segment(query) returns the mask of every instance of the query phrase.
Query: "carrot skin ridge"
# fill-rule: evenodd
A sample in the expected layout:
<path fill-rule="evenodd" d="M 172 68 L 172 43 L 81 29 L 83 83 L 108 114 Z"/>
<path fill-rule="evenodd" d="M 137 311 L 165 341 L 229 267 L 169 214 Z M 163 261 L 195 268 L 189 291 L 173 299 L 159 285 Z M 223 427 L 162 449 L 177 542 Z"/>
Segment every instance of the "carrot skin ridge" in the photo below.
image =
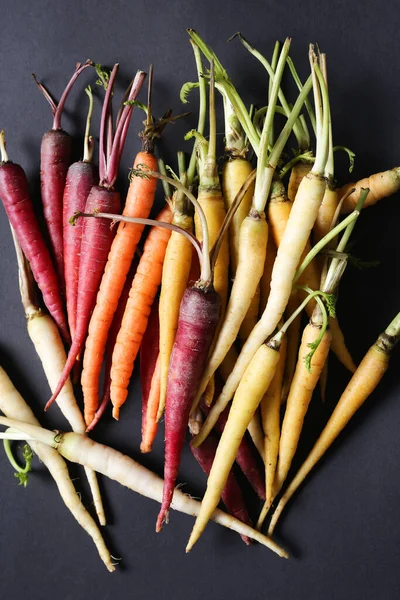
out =
<path fill-rule="evenodd" d="M 40 170 L 41 192 L 44 219 L 46 224 L 53 258 L 62 291 L 65 289 L 64 272 L 63 245 L 63 197 L 67 173 L 69 167 L 71 163 L 72 145 L 72 139 L 70 135 L 61 129 L 48 131 L 44 134 L 41 144 L 41 155 Z"/>
<path fill-rule="evenodd" d="M 111 244 L 115 234 L 115 230 L 106 219 L 85 219 L 83 224 L 82 235 L 77 304 L 77 312 L 79 319 L 74 339 L 69 352 L 63 374 L 56 389 L 47 404 L 46 409 L 52 404 L 61 390 L 71 371 L 78 355 L 82 350 L 88 328 L 91 313 L 95 304 L 98 288 Z M 118 192 L 99 186 L 94 186 L 90 192 L 84 209 L 92 212 L 100 207 L 106 212 L 120 212 L 120 197 Z"/>
<path fill-rule="evenodd" d="M 212 289 L 204 291 L 194 286 L 185 291 L 181 304 L 177 332 L 171 356 L 168 376 L 165 421 L 165 456 L 163 498 L 157 521 L 156 530 L 160 531 L 167 512 L 171 504 L 187 427 L 191 405 L 195 396 L 221 313 L 221 301 L 219 295 Z"/>
<path fill-rule="evenodd" d="M 242 491 L 233 470 L 231 470 L 221 496 L 222 501 L 229 513 L 236 518 L 250 526 L 252 525 L 245 503 Z M 194 457 L 206 475 L 208 476 L 210 472 L 218 444 L 218 440 L 214 434 L 210 435 L 199 448 L 195 448 L 190 444 L 191 451 Z M 251 543 L 250 538 L 242 535 L 243 540 L 248 546 Z"/>
<path fill-rule="evenodd" d="M 79 211 L 83 213 L 90 192 L 93 186 L 97 183 L 94 167 L 89 163 L 81 161 L 72 164 L 69 168 L 67 173 L 63 197 L 63 253 L 66 299 L 68 322 L 72 339 L 76 328 L 80 253 L 83 225 L 83 219 L 77 219 L 75 226 L 71 226 L 69 220 L 73 214 Z"/>
<path fill-rule="evenodd" d="M 40 228 L 35 212 L 33 203 L 30 197 L 28 183 L 25 172 L 20 165 L 10 161 L 0 164 L 0 196 L 9 219 L 24 253 L 30 263 L 34 277 L 42 293 L 44 302 L 57 325 L 65 342 L 69 342 L 70 338 L 60 290 L 58 278 Z"/>

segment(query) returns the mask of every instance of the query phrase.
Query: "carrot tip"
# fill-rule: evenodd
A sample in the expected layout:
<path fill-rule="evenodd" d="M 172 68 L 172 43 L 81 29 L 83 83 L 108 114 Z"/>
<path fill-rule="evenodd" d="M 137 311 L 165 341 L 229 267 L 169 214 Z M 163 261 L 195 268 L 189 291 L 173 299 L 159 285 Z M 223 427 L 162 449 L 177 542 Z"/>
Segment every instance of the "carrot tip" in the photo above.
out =
<path fill-rule="evenodd" d="M 112 415 L 114 419 L 118 421 L 119 419 L 120 412 L 119 407 L 114 407 L 113 410 Z"/>
<path fill-rule="evenodd" d="M 152 445 L 147 444 L 149 443 L 144 443 L 142 442 L 140 446 L 140 449 L 141 453 L 147 453 L 151 452 L 152 448 Z"/>

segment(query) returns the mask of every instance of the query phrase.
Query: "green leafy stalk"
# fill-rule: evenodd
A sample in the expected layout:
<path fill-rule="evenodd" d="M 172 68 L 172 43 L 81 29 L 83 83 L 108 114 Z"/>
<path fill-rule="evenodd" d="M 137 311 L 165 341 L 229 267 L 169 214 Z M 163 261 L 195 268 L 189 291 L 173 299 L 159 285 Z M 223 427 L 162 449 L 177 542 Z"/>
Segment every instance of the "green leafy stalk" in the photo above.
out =
<path fill-rule="evenodd" d="M 199 97 L 199 116 L 198 120 L 197 131 L 200 135 L 204 134 L 206 116 L 207 96 L 206 82 L 204 77 L 203 68 L 199 46 L 191 39 L 191 44 L 193 49 L 196 65 L 198 77 Z M 187 184 L 189 188 L 191 188 L 196 172 L 196 145 L 195 143 L 191 156 L 187 173 Z"/>
<path fill-rule="evenodd" d="M 20 485 L 27 488 L 28 482 L 29 473 L 31 470 L 31 466 L 33 457 L 33 453 L 31 447 L 27 444 L 24 445 L 23 450 L 23 457 L 25 462 L 25 466 L 21 467 L 17 462 L 14 456 L 11 448 L 11 444 L 9 439 L 4 439 L 3 442 L 5 452 L 8 459 L 11 464 L 15 470 L 14 477 L 18 479 Z"/>
<path fill-rule="evenodd" d="M 288 65 L 293 78 L 298 88 L 299 92 L 303 89 L 303 85 L 298 74 L 296 70 L 292 59 L 288 56 L 287 61 Z M 310 101 L 307 95 L 305 99 L 304 103 L 307 110 L 312 127 L 315 135 L 316 135 L 316 120 L 315 115 Z"/>
<path fill-rule="evenodd" d="M 312 359 L 318 347 L 321 342 L 326 331 L 328 326 L 328 317 L 327 310 L 324 304 L 320 298 L 316 296 L 316 300 L 318 305 L 321 312 L 323 321 L 320 330 L 320 334 L 314 342 L 307 344 L 311 351 L 303 357 L 304 362 L 307 370 L 311 374 L 311 365 Z"/>

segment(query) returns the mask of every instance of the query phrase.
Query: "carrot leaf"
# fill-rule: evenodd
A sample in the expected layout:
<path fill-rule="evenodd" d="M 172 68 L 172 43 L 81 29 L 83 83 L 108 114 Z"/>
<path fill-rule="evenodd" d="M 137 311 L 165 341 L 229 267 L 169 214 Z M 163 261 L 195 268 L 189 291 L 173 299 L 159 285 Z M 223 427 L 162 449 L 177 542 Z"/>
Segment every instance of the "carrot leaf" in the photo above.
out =
<path fill-rule="evenodd" d="M 21 467 L 17 462 L 13 454 L 11 447 L 10 440 L 8 439 L 4 439 L 3 442 L 6 455 L 15 470 L 14 477 L 18 479 L 20 485 L 27 488 L 28 482 L 28 474 L 31 470 L 31 465 L 33 457 L 33 452 L 31 448 L 28 444 L 25 444 L 23 448 L 23 457 L 25 462 L 25 466 Z"/>

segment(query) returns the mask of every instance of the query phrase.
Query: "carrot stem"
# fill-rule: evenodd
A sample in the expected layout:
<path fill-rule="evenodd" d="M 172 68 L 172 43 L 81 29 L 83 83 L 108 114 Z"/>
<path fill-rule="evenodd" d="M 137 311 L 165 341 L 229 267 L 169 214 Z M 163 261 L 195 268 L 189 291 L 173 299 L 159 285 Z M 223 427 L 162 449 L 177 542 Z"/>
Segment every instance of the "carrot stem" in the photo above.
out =
<path fill-rule="evenodd" d="M 93 137 L 90 136 L 90 128 L 94 105 L 93 96 L 92 90 L 90 85 L 84 89 L 89 99 L 89 105 L 86 123 L 85 133 L 84 140 L 84 145 L 83 162 L 88 163 L 92 162 L 94 146 L 94 142 Z"/>
<path fill-rule="evenodd" d="M 197 130 L 201 135 L 204 133 L 206 116 L 207 97 L 206 88 L 206 82 L 204 76 L 200 50 L 197 44 L 192 40 L 190 40 L 192 47 L 194 53 L 198 77 L 199 87 L 199 113 Z M 196 172 L 196 164 L 197 160 L 196 155 L 196 144 L 194 145 L 187 172 L 187 184 L 190 189 Z"/>

